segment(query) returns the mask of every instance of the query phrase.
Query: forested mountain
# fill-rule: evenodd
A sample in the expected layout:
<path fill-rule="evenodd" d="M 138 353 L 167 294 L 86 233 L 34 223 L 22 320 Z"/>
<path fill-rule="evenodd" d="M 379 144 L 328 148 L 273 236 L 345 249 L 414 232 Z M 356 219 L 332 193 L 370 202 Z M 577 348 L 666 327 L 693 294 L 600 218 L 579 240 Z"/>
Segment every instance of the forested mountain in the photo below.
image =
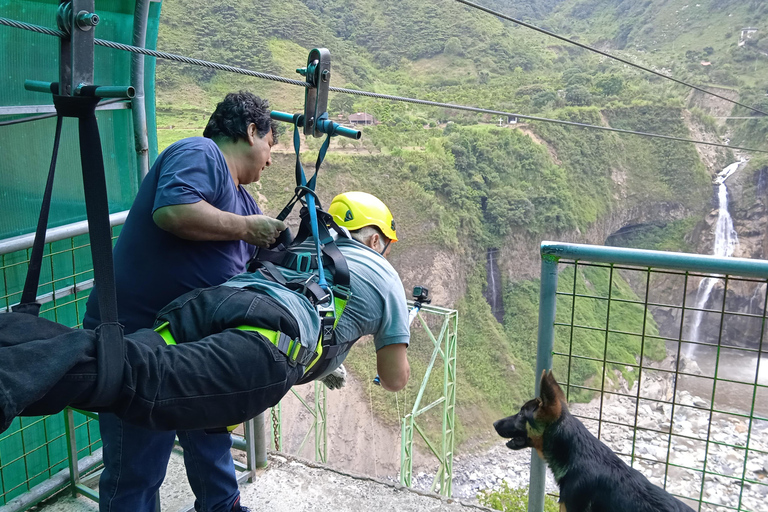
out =
<path fill-rule="evenodd" d="M 422 283 L 434 291 L 436 304 L 460 310 L 459 435 L 472 438 L 502 411 L 511 411 L 531 389 L 536 337 L 538 244 L 543 239 L 564 239 L 600 243 L 627 224 L 659 227 L 652 246 L 685 251 L 698 248 L 688 235 L 708 210 L 712 192 L 709 175 L 735 158 L 729 151 L 711 151 L 672 141 L 648 139 L 542 123 L 508 123 L 508 118 L 332 93 L 328 112 L 335 117 L 365 110 L 381 123 L 364 129 L 362 142 L 338 140 L 331 148 L 319 180 L 320 198 L 326 202 L 341 190 L 362 189 L 379 195 L 394 210 L 401 238 L 391 256 L 407 287 Z M 712 105 L 687 89 L 449 0 L 262 0 L 231 0 L 225 3 L 197 0 L 164 1 L 158 47 L 163 50 L 294 78 L 313 47 L 328 47 L 332 56 L 332 85 L 681 137 L 735 140 L 768 146 L 768 120 L 757 117 L 728 124 L 715 120 Z M 529 1 L 477 0 L 484 5 L 566 35 L 695 82 L 728 87 L 718 91 L 765 108 L 767 58 L 758 31 L 740 47 L 741 27 L 753 23 L 768 33 L 765 2 L 700 0 L 700 6 L 664 0 L 563 0 Z M 158 62 L 158 118 L 161 144 L 199 132 L 216 101 L 227 91 L 247 88 L 269 99 L 275 109 L 298 113 L 303 107 L 303 88 L 173 63 Z M 289 198 L 293 179 L 292 156 L 280 154 L 254 191 L 267 212 L 275 214 Z M 499 323 L 486 302 L 489 251 L 496 255 L 502 282 L 496 293 L 503 301 L 505 314 Z M 573 340 L 586 354 L 599 355 L 603 341 L 584 331 Z M 349 365 L 360 374 L 373 367 L 368 350 L 358 350 Z M 634 363 L 635 340 L 626 337 L 616 358 Z M 394 410 L 393 398 L 378 395 L 372 399 L 383 412 Z M 578 274 L 576 287 L 593 286 L 599 276 Z M 598 369 L 587 363 L 572 377 L 586 380 Z M 623 316 L 629 324 L 644 314 L 630 309 Z M 663 355 L 663 348 L 646 346 L 647 354 Z M 631 296 L 631 289 L 621 284 L 615 293 Z M 305 145 L 316 152 L 320 141 L 310 140 Z M 749 116 L 746 110 L 735 109 L 736 116 Z"/>

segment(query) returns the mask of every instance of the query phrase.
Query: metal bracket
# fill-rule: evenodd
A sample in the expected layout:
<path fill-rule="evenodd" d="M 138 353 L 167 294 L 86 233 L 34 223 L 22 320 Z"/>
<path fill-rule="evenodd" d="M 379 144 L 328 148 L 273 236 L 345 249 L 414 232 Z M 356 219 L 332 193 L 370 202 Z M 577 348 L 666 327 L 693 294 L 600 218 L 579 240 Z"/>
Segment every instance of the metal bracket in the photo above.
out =
<path fill-rule="evenodd" d="M 67 33 L 69 38 L 61 38 L 59 85 L 59 95 L 71 96 L 76 94 L 81 86 L 93 84 L 94 76 L 94 28 L 99 22 L 99 18 L 95 11 L 95 0 L 61 0 L 57 14 L 57 23 L 60 29 Z"/>
<path fill-rule="evenodd" d="M 325 134 L 337 135 L 357 140 L 361 138 L 361 131 L 343 127 L 327 118 L 327 104 L 330 80 L 330 53 L 326 48 L 314 49 L 309 53 L 307 68 L 297 68 L 296 72 L 306 77 L 306 81 L 309 85 L 306 90 L 304 115 L 295 115 L 272 110 L 270 115 L 272 119 L 293 124 L 303 128 L 305 136 L 311 135 L 317 138 L 321 137 Z"/>
<path fill-rule="evenodd" d="M 132 86 L 93 86 L 94 74 L 94 51 L 95 37 L 93 27 L 99 24 L 100 18 L 95 12 L 95 0 L 60 0 L 57 12 L 57 26 L 69 36 L 60 38 L 59 82 L 55 84 L 32 80 L 26 80 L 24 86 L 27 90 L 40 92 L 53 93 L 62 96 L 89 96 L 103 98 L 108 97 L 129 99 L 134 97 L 135 91 Z"/>
<path fill-rule="evenodd" d="M 322 137 L 325 132 L 317 128 L 317 122 L 320 117 L 327 112 L 328 91 L 331 77 L 330 66 L 330 51 L 324 47 L 310 51 L 306 68 L 297 69 L 298 73 L 306 77 L 306 82 L 311 85 L 305 90 L 304 131 L 305 136 Z"/>

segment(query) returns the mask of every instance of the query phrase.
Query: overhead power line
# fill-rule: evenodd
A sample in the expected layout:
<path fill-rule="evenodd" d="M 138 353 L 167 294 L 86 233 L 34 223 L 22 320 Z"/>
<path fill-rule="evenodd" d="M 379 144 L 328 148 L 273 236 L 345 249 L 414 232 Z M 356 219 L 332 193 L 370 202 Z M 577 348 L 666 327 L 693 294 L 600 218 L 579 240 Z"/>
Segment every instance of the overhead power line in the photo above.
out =
<path fill-rule="evenodd" d="M 466 111 L 519 118 L 534 121 L 626 134 L 720 147 L 767 154 L 768 150 L 755 149 L 712 142 L 602 126 L 563 120 L 546 118 L 502 111 L 448 103 L 343 88 L 329 87 L 329 91 L 394 101 Z M 174 54 L 95 38 L 95 44 L 120 50 L 152 56 L 158 58 L 260 78 L 303 87 L 309 86 L 306 82 L 279 76 Z M 0 24 L 60 37 L 67 37 L 63 32 L 0 17 Z"/>
<path fill-rule="evenodd" d="M 764 115 L 768 115 L 766 112 L 716 93 L 710 91 L 704 88 L 675 78 L 647 67 L 640 65 L 585 44 L 576 41 L 522 21 L 472 2 L 465 0 L 454 0 L 460 3 L 473 8 L 512 22 L 522 26 L 596 53 L 666 79 L 696 90 L 706 94 L 726 101 Z"/>

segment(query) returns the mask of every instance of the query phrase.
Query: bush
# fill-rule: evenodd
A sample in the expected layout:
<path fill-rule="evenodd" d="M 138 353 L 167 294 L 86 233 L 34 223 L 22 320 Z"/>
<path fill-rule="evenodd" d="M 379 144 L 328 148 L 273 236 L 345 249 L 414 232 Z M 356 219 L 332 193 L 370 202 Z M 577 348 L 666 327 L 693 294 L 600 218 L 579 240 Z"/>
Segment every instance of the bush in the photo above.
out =
<path fill-rule="evenodd" d="M 592 102 L 592 96 L 588 89 L 581 85 L 575 85 L 573 86 L 569 86 L 566 90 L 565 99 L 568 104 L 572 106 L 589 106 Z"/>
<path fill-rule="evenodd" d="M 485 490 L 479 492 L 477 498 L 481 505 L 497 510 L 508 512 L 527 512 L 528 508 L 528 488 L 511 489 L 506 481 L 502 481 L 501 489 Z M 545 496 L 544 512 L 559 512 L 559 507 L 557 501 L 550 496 Z"/>

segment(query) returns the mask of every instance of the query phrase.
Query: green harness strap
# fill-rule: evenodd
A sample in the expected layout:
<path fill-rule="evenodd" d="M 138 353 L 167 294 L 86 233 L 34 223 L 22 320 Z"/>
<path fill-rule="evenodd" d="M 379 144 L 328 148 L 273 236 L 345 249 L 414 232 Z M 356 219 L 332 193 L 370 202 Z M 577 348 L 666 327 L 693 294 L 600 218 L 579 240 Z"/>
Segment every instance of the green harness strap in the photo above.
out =
<path fill-rule="evenodd" d="M 235 328 L 245 331 L 253 331 L 257 332 L 263 336 L 274 345 L 291 360 L 295 362 L 303 346 L 295 340 L 290 339 L 287 346 L 281 346 L 281 341 L 288 337 L 283 335 L 279 331 L 271 330 L 265 328 L 246 325 L 242 325 Z M 163 339 L 167 345 L 175 345 L 177 344 L 169 328 L 169 322 L 165 322 L 154 329 Z M 305 368 L 304 374 L 319 360 L 322 354 L 322 347 L 319 343 L 316 355 Z"/>

